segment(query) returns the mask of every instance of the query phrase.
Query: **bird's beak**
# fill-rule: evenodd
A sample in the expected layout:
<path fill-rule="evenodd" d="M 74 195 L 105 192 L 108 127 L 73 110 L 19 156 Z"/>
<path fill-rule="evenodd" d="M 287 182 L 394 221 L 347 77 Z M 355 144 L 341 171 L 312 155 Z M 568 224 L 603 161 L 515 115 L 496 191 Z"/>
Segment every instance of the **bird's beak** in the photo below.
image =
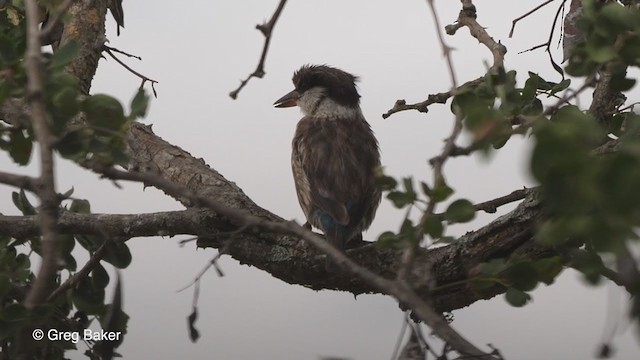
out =
<path fill-rule="evenodd" d="M 279 99 L 275 101 L 274 106 L 278 108 L 282 108 L 296 106 L 300 95 L 296 90 L 293 90 L 285 95 Z"/>

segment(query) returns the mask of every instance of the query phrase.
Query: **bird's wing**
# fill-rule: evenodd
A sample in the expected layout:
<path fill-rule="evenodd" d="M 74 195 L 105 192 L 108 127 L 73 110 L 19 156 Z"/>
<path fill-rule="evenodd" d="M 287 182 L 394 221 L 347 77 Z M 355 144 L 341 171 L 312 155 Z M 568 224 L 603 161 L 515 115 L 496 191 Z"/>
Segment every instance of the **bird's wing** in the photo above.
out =
<path fill-rule="evenodd" d="M 339 224 L 346 225 L 350 223 L 352 219 L 360 219 L 364 210 L 367 193 L 373 190 L 372 168 L 376 166 L 379 161 L 377 145 L 372 135 L 363 137 L 361 130 L 349 128 L 350 123 L 342 121 L 318 120 L 305 118 L 299 123 L 294 140 L 294 153 L 298 154 L 300 166 L 309 186 L 309 195 L 311 205 L 325 211 Z M 360 122 L 351 125 L 361 126 Z"/>
<path fill-rule="evenodd" d="M 299 200 L 307 217 L 313 216 L 313 212 L 319 209 L 324 211 L 339 224 L 344 225 L 348 224 L 350 220 L 345 201 L 337 197 L 335 193 L 330 189 L 336 189 L 331 182 L 326 182 L 327 178 L 324 173 L 328 170 L 323 169 L 321 158 L 325 150 L 310 147 L 306 141 L 294 141 L 294 147 L 292 159 L 292 166 Z"/>

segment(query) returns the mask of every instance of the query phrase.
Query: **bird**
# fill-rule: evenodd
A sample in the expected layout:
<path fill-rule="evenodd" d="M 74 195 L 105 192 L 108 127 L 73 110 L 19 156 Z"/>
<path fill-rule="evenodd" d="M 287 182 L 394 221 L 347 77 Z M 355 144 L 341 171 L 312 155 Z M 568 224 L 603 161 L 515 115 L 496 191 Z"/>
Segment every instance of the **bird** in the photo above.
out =
<path fill-rule="evenodd" d="M 381 199 L 381 193 L 375 182 L 376 173 L 380 163 L 380 152 L 378 142 L 360 107 L 360 97 L 356 85 L 358 77 L 337 68 L 326 65 L 304 65 L 293 74 L 294 90 L 281 97 L 273 105 L 278 108 L 298 106 L 304 115 L 297 124 L 292 143 L 291 165 L 298 200 L 307 220 L 304 226 L 310 230 L 312 226 L 323 231 L 326 240 L 338 249 L 344 252 L 348 243 L 362 240 L 362 232 L 370 227 Z"/>

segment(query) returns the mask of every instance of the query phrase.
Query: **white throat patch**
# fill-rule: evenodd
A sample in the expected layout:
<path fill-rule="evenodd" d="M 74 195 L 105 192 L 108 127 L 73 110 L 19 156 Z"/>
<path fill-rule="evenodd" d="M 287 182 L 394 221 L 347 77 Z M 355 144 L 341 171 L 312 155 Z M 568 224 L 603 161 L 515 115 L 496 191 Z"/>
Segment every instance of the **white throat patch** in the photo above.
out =
<path fill-rule="evenodd" d="M 297 103 L 304 115 L 320 118 L 363 118 L 361 110 L 359 106 L 352 107 L 343 105 L 336 102 L 329 98 L 325 94 L 325 88 L 321 87 L 314 87 L 305 91 L 302 96 L 298 99 Z"/>

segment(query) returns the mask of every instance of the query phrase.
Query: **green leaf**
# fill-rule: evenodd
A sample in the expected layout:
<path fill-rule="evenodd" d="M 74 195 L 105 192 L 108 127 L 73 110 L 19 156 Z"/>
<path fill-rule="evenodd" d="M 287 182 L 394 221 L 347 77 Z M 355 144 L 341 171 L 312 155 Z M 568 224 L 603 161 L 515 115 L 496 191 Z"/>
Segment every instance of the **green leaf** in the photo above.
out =
<path fill-rule="evenodd" d="M 621 4 L 616 3 L 612 3 L 607 5 L 602 8 L 600 13 L 602 17 L 608 20 L 610 24 L 618 27 L 621 29 L 633 30 L 639 26 L 639 17 L 638 12 L 620 5 Z"/>
<path fill-rule="evenodd" d="M 33 319 L 37 321 L 45 321 L 49 319 L 54 313 L 56 309 L 56 307 L 52 304 L 42 304 L 34 307 L 31 314 Z"/>
<path fill-rule="evenodd" d="M 104 289 L 109 283 L 110 278 L 107 272 L 103 266 L 99 264 L 92 270 L 91 275 L 91 277 L 93 285 L 95 288 L 102 288 Z"/>
<path fill-rule="evenodd" d="M 129 119 L 133 120 L 140 117 L 145 117 L 149 102 L 150 97 L 146 93 L 144 89 L 140 88 L 132 100 L 131 105 L 130 103 L 131 112 L 129 116 Z"/>
<path fill-rule="evenodd" d="M 385 191 L 394 190 L 397 186 L 397 182 L 394 177 L 387 176 L 383 174 L 378 174 L 375 179 L 376 186 L 382 190 L 387 190 Z"/>
<path fill-rule="evenodd" d="M 596 46 L 590 42 L 587 45 L 586 49 L 588 54 L 592 60 L 598 63 L 604 63 L 614 59 L 616 57 L 616 53 L 614 49 L 613 44 L 610 45 Z"/>
<path fill-rule="evenodd" d="M 422 192 L 425 196 L 430 197 L 432 193 L 432 190 L 426 182 L 421 181 L 420 183 Z"/>
<path fill-rule="evenodd" d="M 535 98 L 528 103 L 523 106 L 521 112 L 522 110 L 522 115 L 530 116 L 534 116 L 542 114 L 543 110 L 543 106 L 541 101 L 539 99 Z"/>
<path fill-rule="evenodd" d="M 559 83 L 555 85 L 554 85 L 549 94 L 549 96 L 553 95 L 566 89 L 570 86 L 571 82 L 571 80 L 569 79 L 564 79 Z"/>
<path fill-rule="evenodd" d="M 60 234 L 58 237 L 57 243 L 58 249 L 61 255 L 66 255 L 71 253 L 75 246 L 75 240 L 73 236 L 69 234 Z"/>
<path fill-rule="evenodd" d="M 78 101 L 78 92 L 76 88 L 72 87 L 64 87 L 53 95 L 51 100 L 53 105 L 56 107 L 56 115 L 66 119 L 65 124 L 72 117 L 77 114 L 80 109 L 80 105 Z"/>
<path fill-rule="evenodd" d="M 122 309 L 122 301 L 117 299 L 121 297 L 121 291 L 116 290 L 114 293 L 114 297 L 111 304 L 106 305 L 105 310 L 105 315 L 99 317 L 101 326 L 105 331 L 114 332 L 120 332 L 122 336 L 118 340 L 112 341 L 101 341 L 100 345 L 116 348 L 122 343 L 124 334 L 126 334 L 129 317 Z M 120 285 L 116 285 L 117 288 Z"/>
<path fill-rule="evenodd" d="M 69 253 L 70 254 L 62 255 L 62 260 L 64 268 L 72 272 L 77 270 L 77 263 L 74 257 Z"/>
<path fill-rule="evenodd" d="M 68 64 L 74 59 L 78 52 L 80 46 L 73 40 L 68 42 L 57 50 L 51 59 L 49 65 L 49 69 L 57 69 L 62 68 Z"/>
<path fill-rule="evenodd" d="M 503 147 L 508 141 L 512 137 L 509 135 L 505 135 L 503 136 L 497 136 L 491 143 L 494 149 L 499 149 Z"/>
<path fill-rule="evenodd" d="M 22 321 L 27 319 L 29 315 L 29 311 L 21 304 L 17 303 L 13 303 L 8 305 L 4 308 L 0 310 L 0 320 L 3 320 L 11 322 L 18 321 Z"/>
<path fill-rule="evenodd" d="M 470 221 L 474 219 L 476 210 L 474 206 L 469 200 L 465 199 L 460 199 L 451 203 L 448 207 L 444 214 L 445 219 L 452 223 L 462 223 Z"/>
<path fill-rule="evenodd" d="M 625 120 L 629 114 L 630 113 L 617 113 L 619 114 L 615 114 L 607 124 L 608 127 L 607 132 L 619 137 L 622 135 L 622 130 L 621 132 L 622 125 Z"/>
<path fill-rule="evenodd" d="M 529 78 L 526 80 L 524 88 L 522 90 L 521 97 L 524 102 L 528 102 L 534 99 L 537 93 L 538 85 L 540 78 L 536 73 L 529 72 Z"/>
<path fill-rule="evenodd" d="M 132 260 L 132 256 L 130 252 L 129 247 L 123 242 L 112 242 L 107 245 L 106 256 L 105 254 L 104 260 L 116 267 L 122 269 L 126 268 L 130 264 Z"/>
<path fill-rule="evenodd" d="M 504 274 L 507 278 L 514 288 L 524 291 L 530 291 L 534 289 L 537 285 L 538 281 L 538 276 L 537 271 L 531 261 L 522 261 L 512 265 L 508 267 Z"/>
<path fill-rule="evenodd" d="M 407 218 L 405 218 L 401 226 L 400 231 L 398 235 L 405 241 L 409 242 L 411 244 L 417 244 L 419 239 L 416 236 L 416 230 L 411 220 Z"/>
<path fill-rule="evenodd" d="M 584 274 L 587 281 L 593 284 L 597 284 L 601 278 L 601 274 L 604 264 L 601 257 L 593 251 L 575 249 L 570 252 L 571 264 L 570 266 Z"/>
<path fill-rule="evenodd" d="M 565 68 L 566 74 L 576 77 L 584 76 L 588 76 L 594 73 L 598 68 L 599 64 L 595 62 L 590 60 L 587 54 L 586 47 L 584 44 L 579 44 L 573 48 L 568 64 Z"/>
<path fill-rule="evenodd" d="M 451 196 L 454 192 L 454 190 L 444 183 L 442 183 L 435 187 L 431 195 L 431 199 L 436 202 L 440 202 L 444 201 Z"/>
<path fill-rule="evenodd" d="M 509 288 L 505 294 L 506 301 L 511 305 L 515 307 L 520 307 L 524 306 L 527 302 L 531 300 L 531 296 L 528 294 L 520 290 L 512 288 Z"/>
<path fill-rule="evenodd" d="M 84 248 L 91 253 L 95 251 L 103 244 L 105 240 L 103 237 L 90 235 L 82 235 L 78 234 L 74 236 L 80 245 Z"/>
<path fill-rule="evenodd" d="M 504 259 L 492 259 L 491 261 L 484 263 L 482 263 L 481 268 L 483 274 L 492 275 L 496 275 L 500 273 L 506 269 L 507 268 L 507 264 L 506 264 Z"/>
<path fill-rule="evenodd" d="M 444 230 L 444 226 L 440 217 L 435 215 L 431 215 L 427 217 L 427 218 L 424 224 L 424 232 L 429 235 L 433 239 L 437 239 L 442 237 Z"/>
<path fill-rule="evenodd" d="M 17 282 L 25 281 L 32 275 L 31 268 L 31 263 L 29 257 L 25 254 L 19 254 L 15 257 L 15 261 L 12 276 L 12 281 Z"/>
<path fill-rule="evenodd" d="M 10 277 L 6 274 L 4 273 L 0 273 L 0 299 L 4 298 L 4 297 L 10 290 L 12 286 Z"/>
<path fill-rule="evenodd" d="M 87 214 L 91 213 L 90 203 L 88 200 L 84 199 L 74 199 L 71 204 L 69 210 L 71 212 Z"/>
<path fill-rule="evenodd" d="M 376 243 L 379 247 L 386 248 L 392 247 L 396 245 L 398 241 L 398 238 L 396 234 L 390 231 L 386 231 L 379 235 L 379 236 Z"/>
<path fill-rule="evenodd" d="M 555 279 L 564 268 L 564 264 L 560 256 L 554 256 L 556 257 L 547 258 L 536 261 L 534 265 L 537 271 L 539 280 L 543 282 L 548 285 L 552 284 L 555 280 Z"/>
<path fill-rule="evenodd" d="M 18 164 L 23 166 L 29 163 L 30 158 L 32 151 L 32 143 L 31 139 L 27 139 L 24 134 L 22 130 L 17 130 L 11 132 L 9 136 L 9 153 L 12 159 Z"/>
<path fill-rule="evenodd" d="M 69 159 L 76 159 L 84 157 L 86 153 L 85 148 L 87 147 L 86 138 L 87 134 L 86 129 L 79 129 L 72 131 L 68 132 L 56 143 L 56 148 L 62 157 Z"/>
<path fill-rule="evenodd" d="M 624 76 L 613 76 L 611 80 L 611 90 L 614 91 L 618 91 L 622 92 L 627 91 L 633 88 L 633 87 L 636 83 L 636 80 L 631 78 L 627 78 Z"/>
<path fill-rule="evenodd" d="M 72 188 L 65 192 L 66 193 L 61 194 L 61 198 L 64 199 L 68 199 L 72 195 L 74 191 L 74 187 L 72 187 Z"/>
<path fill-rule="evenodd" d="M 103 132 L 106 130 L 111 130 L 116 131 L 120 130 L 125 123 L 125 119 L 123 107 L 118 100 L 108 95 L 100 94 L 96 94 L 85 99 L 82 107 L 86 113 L 88 121 L 92 124 L 97 131 Z"/>
<path fill-rule="evenodd" d="M 416 194 L 413 187 L 413 179 L 409 177 L 405 178 L 403 178 L 403 184 L 407 194 L 410 196 L 413 196 L 411 197 L 416 198 L 417 195 Z"/>
<path fill-rule="evenodd" d="M 387 198 L 392 201 L 394 205 L 398 208 L 403 208 L 403 207 L 412 203 L 416 200 L 415 193 L 412 194 L 400 191 L 392 191 L 387 194 Z"/>
<path fill-rule="evenodd" d="M 35 209 L 28 199 L 23 189 L 21 189 L 19 193 L 17 192 L 12 192 L 12 199 L 14 204 L 23 214 L 28 216 L 37 214 Z"/>
<path fill-rule="evenodd" d="M 74 305 L 80 310 L 85 312 L 86 314 L 91 315 L 101 313 L 104 309 L 104 303 L 105 293 L 104 289 L 96 288 L 94 287 L 90 278 L 82 279 L 75 289 L 73 289 L 71 297 Z"/>

